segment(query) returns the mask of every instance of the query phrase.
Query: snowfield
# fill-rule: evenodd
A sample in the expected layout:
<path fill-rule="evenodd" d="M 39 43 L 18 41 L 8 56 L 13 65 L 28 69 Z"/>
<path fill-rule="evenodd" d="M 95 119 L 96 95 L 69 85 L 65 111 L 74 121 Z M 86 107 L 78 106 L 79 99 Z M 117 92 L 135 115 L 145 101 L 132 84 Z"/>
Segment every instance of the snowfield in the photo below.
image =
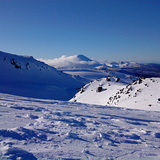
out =
<path fill-rule="evenodd" d="M 129 160 L 134 159 L 149 159 L 156 160 L 160 159 L 160 112 L 156 111 L 150 111 L 121 108 L 96 105 L 82 104 L 78 103 L 41 99 L 28 98 L 1 93 L 0 96 L 0 159 L 10 159 L 14 160 L 19 159 L 27 160 L 48 159 L 105 159 Z"/>
<path fill-rule="evenodd" d="M 113 106 L 137 109 L 149 110 L 160 111 L 160 78 L 151 78 L 139 79 L 131 83 L 128 78 L 121 78 L 119 79 L 115 77 L 105 77 L 107 78 L 102 78 L 94 81 L 87 84 L 83 87 L 81 89 L 70 101 L 77 102 L 92 104 L 97 104 Z M 98 89 L 101 88 L 100 92 Z"/>

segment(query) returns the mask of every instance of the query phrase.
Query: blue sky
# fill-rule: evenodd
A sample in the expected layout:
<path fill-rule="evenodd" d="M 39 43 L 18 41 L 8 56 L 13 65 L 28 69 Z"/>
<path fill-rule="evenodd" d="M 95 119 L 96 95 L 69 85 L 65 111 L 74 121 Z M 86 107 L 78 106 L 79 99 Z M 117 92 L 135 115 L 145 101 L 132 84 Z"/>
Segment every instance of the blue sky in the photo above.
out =
<path fill-rule="evenodd" d="M 3 51 L 15 54 L 26 55 L 31 55 L 37 58 L 57 58 L 63 55 L 67 55 L 68 56 L 78 54 L 82 54 L 92 58 L 102 60 L 102 59 L 115 60 L 128 60 L 146 62 L 160 62 L 160 0 L 0 0 L 0 50 Z"/>

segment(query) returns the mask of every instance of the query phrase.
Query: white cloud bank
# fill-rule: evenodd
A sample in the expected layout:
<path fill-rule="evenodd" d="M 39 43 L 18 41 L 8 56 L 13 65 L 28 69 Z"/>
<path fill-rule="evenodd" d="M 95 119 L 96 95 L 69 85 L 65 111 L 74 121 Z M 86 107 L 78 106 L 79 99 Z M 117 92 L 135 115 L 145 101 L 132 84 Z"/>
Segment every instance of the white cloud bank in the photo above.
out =
<path fill-rule="evenodd" d="M 64 55 L 59 58 L 51 59 L 44 59 L 42 58 L 37 60 L 39 60 L 51 66 L 58 68 L 72 68 L 76 66 L 76 68 L 83 67 L 87 68 L 85 67 L 89 66 L 90 67 L 95 67 L 100 65 L 100 63 L 96 61 L 90 59 L 82 55 L 78 55 L 68 56 L 68 57 Z"/>

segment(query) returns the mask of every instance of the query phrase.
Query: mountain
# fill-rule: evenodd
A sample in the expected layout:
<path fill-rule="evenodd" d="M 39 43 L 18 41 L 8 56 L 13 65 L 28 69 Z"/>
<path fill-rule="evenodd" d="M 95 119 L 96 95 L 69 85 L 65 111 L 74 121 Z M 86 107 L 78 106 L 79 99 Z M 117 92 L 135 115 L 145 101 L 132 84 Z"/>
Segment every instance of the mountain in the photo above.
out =
<path fill-rule="evenodd" d="M 84 78 L 83 82 L 86 83 L 94 80 L 100 78 L 102 78 L 114 73 L 119 73 L 131 75 L 137 77 L 149 77 L 147 78 L 156 77 L 160 77 L 160 64 L 149 63 L 147 64 L 140 63 L 129 61 L 106 61 L 108 60 L 99 61 L 93 60 L 83 55 L 75 55 L 71 56 L 63 56 L 59 58 L 51 59 L 38 59 L 48 64 L 49 65 L 56 67 L 57 69 L 74 76 L 79 76 L 83 78 Z"/>
<path fill-rule="evenodd" d="M 150 78 L 153 77 L 160 77 L 160 64 L 152 63 L 141 63 L 126 61 L 119 61 L 115 62 L 109 61 L 103 60 L 105 61 L 101 61 L 101 63 L 104 63 L 108 69 L 108 70 L 115 71 L 128 74 L 137 76 L 142 77 Z"/>
<path fill-rule="evenodd" d="M 129 108 L 148 110 L 155 110 L 160 111 L 160 95 L 159 97 L 160 89 L 160 78 L 151 78 L 141 79 L 134 81 L 131 83 L 123 83 L 127 80 L 115 77 L 106 77 L 108 78 L 104 78 L 96 80 L 87 84 L 81 88 L 81 89 L 70 101 L 85 103 L 92 104 L 96 104 L 113 106 Z"/>
<path fill-rule="evenodd" d="M 133 68 L 141 66 L 140 65 L 139 63 L 127 61 L 116 61 L 118 62 L 103 60 L 104 61 L 99 61 L 93 60 L 83 55 L 75 55 L 71 56 L 63 56 L 59 58 L 51 59 L 42 59 L 44 58 L 39 59 L 39 60 L 44 62 L 48 64 L 57 68 L 63 69 L 63 68 L 67 69 L 74 68 L 92 68 L 99 67 L 116 68 L 123 68 L 130 67 L 128 68 L 135 67 Z"/>
<path fill-rule="evenodd" d="M 87 62 L 92 61 L 94 60 L 92 60 L 87 57 L 83 55 L 78 55 L 74 57 L 76 58 L 80 61 L 89 61 Z"/>
<path fill-rule="evenodd" d="M 115 71 L 117 71 L 123 73 L 131 74 L 136 76 L 143 77 L 151 78 L 152 77 L 160 77 L 160 64 L 152 63 L 149 63 L 145 64 L 139 64 L 139 66 L 133 67 L 120 68 Z"/>
<path fill-rule="evenodd" d="M 63 56 L 59 58 L 51 59 L 37 59 L 43 62 L 47 63 L 47 64 L 62 70 L 63 69 L 79 68 L 93 68 L 97 66 L 101 65 L 98 61 L 92 60 L 87 57 L 83 55 L 75 55 L 71 56 Z"/>
<path fill-rule="evenodd" d="M 105 60 L 100 62 L 104 64 L 109 68 L 133 68 L 140 67 L 140 64 L 135 62 L 129 61 L 109 61 Z"/>
<path fill-rule="evenodd" d="M 48 64 L 49 65 L 56 67 L 57 69 L 62 71 L 73 76 L 79 76 L 83 78 L 82 82 L 87 83 L 96 79 L 114 75 L 117 75 L 121 77 L 126 75 L 124 73 L 116 72 L 116 69 L 115 71 L 109 70 L 108 66 L 104 63 L 93 60 L 83 55 L 75 55 L 73 56 L 68 56 L 70 57 L 64 56 L 60 57 L 60 58 L 44 60 L 46 59 L 39 59 L 39 60 L 44 62 Z"/>
<path fill-rule="evenodd" d="M 17 95 L 32 97 L 41 98 L 48 98 L 60 100 L 67 100 L 71 98 L 77 91 L 77 89 L 81 87 L 84 83 L 79 79 L 78 81 L 78 77 L 73 77 L 58 70 L 42 62 L 35 60 L 33 57 L 29 56 L 22 56 L 10 54 L 8 53 L 0 52 L 0 66 L 1 70 L 0 75 L 0 88 L 1 92 L 5 93 L 9 93 Z"/>

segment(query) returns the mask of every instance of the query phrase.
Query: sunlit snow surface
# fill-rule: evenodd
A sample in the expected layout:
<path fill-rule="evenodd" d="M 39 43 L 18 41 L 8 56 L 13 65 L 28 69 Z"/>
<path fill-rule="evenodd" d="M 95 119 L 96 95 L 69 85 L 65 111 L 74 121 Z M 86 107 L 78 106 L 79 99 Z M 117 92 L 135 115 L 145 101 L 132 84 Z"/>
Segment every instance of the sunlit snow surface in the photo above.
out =
<path fill-rule="evenodd" d="M 43 159 L 104 159 L 122 159 L 120 160 L 129 159 L 160 159 L 160 112 L 140 110 L 112 107 L 75 103 L 50 100 L 36 99 L 21 97 L 5 94 L 0 94 L 0 159 L 4 159 L 6 158 L 15 160 L 16 159 L 30 160 Z"/>
<path fill-rule="evenodd" d="M 93 104 L 104 105 L 122 107 L 127 108 L 138 109 L 151 110 L 156 111 L 160 111 L 160 78 L 150 78 L 140 79 L 128 84 L 123 82 L 127 82 L 127 78 L 123 79 L 122 78 L 117 82 L 115 81 L 116 77 L 110 77 L 110 81 L 106 80 L 109 78 L 102 78 L 94 81 L 87 84 L 83 87 L 81 89 L 70 101 L 74 101 L 82 103 Z M 96 91 L 98 87 L 102 87 L 102 91 L 100 92 Z"/>

